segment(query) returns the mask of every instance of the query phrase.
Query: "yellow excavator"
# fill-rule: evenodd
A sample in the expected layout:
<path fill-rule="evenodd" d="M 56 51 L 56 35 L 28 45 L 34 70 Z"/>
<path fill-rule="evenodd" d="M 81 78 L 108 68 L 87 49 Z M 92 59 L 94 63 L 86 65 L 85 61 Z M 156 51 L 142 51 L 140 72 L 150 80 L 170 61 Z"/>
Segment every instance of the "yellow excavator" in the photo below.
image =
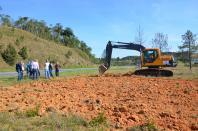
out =
<path fill-rule="evenodd" d="M 101 75 L 110 68 L 112 51 L 113 51 L 114 48 L 122 49 L 135 50 L 141 52 L 141 65 L 141 69 L 135 71 L 134 73 L 135 75 L 152 76 L 161 76 L 166 77 L 173 76 L 173 72 L 170 70 L 165 69 L 162 67 L 171 67 L 175 66 L 175 64 L 174 59 L 172 55 L 162 55 L 160 49 L 158 48 L 145 48 L 144 46 L 137 44 L 133 43 L 119 42 L 108 41 L 105 52 L 104 53 L 104 59 L 103 63 L 99 66 L 99 74 Z M 146 68 L 142 68 L 143 67 L 148 67 Z"/>

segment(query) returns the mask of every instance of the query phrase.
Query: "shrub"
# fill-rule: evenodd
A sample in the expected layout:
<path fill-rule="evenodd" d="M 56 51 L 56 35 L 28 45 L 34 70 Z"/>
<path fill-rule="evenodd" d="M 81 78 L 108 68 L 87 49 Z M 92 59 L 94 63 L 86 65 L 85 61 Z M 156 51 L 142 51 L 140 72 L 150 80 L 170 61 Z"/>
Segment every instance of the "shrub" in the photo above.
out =
<path fill-rule="evenodd" d="M 34 117 L 39 115 L 39 107 L 41 106 L 36 106 L 35 108 L 27 110 L 25 113 L 27 117 Z"/>
<path fill-rule="evenodd" d="M 15 29 L 15 28 L 16 27 L 12 26 L 11 30 L 14 34 Z"/>
<path fill-rule="evenodd" d="M 24 40 L 24 36 L 20 36 L 20 37 L 16 39 L 15 44 L 18 46 L 20 46 L 21 42 L 25 41 Z"/>
<path fill-rule="evenodd" d="M 100 113 L 97 117 L 93 118 L 89 123 L 90 126 L 93 127 L 99 127 L 101 125 L 108 126 L 107 119 L 104 115 L 104 113 Z"/>
<path fill-rule="evenodd" d="M 20 46 L 20 40 L 17 38 L 15 42 L 16 45 L 19 46 Z"/>
<path fill-rule="evenodd" d="M 20 36 L 19 40 L 22 42 L 24 41 L 24 36 Z"/>
<path fill-rule="evenodd" d="M 3 45 L 0 45 L 0 53 L 1 53 L 3 49 Z"/>
<path fill-rule="evenodd" d="M 66 58 L 70 58 L 71 55 L 72 57 L 72 52 L 70 51 L 68 51 L 65 55 Z"/>
<path fill-rule="evenodd" d="M 159 130 L 155 125 L 154 123 L 149 123 L 151 122 L 147 123 L 133 127 L 129 128 L 128 131 L 158 131 Z"/>
<path fill-rule="evenodd" d="M 27 47 L 22 47 L 18 53 L 24 60 L 28 58 L 28 56 Z"/>
<path fill-rule="evenodd" d="M 9 44 L 6 49 L 7 50 L 4 50 L 1 54 L 5 62 L 9 64 L 10 65 L 14 65 L 16 61 L 17 57 L 17 53 L 14 47 L 10 44 Z"/>

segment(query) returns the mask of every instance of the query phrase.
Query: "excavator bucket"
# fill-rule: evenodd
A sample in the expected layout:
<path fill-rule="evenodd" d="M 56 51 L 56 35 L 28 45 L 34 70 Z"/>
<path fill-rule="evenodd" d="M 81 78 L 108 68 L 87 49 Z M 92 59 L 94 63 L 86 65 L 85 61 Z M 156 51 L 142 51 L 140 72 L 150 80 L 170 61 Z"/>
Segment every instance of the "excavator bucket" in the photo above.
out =
<path fill-rule="evenodd" d="M 99 66 L 99 75 L 105 74 L 104 73 L 107 69 L 107 67 L 103 64 Z"/>

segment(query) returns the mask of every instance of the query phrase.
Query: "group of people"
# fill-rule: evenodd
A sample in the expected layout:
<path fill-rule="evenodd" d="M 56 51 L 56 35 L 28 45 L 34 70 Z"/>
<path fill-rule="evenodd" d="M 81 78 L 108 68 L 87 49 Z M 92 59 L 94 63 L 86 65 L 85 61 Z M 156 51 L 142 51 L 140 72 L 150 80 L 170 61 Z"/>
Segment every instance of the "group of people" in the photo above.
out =
<path fill-rule="evenodd" d="M 46 60 L 45 67 L 45 78 L 48 79 L 51 77 L 53 77 L 53 72 L 52 74 L 53 68 L 53 63 L 48 61 L 49 60 Z M 55 75 L 58 76 L 59 76 L 60 66 L 58 62 L 57 61 L 54 67 L 55 67 Z"/>
<path fill-rule="evenodd" d="M 35 80 L 39 79 L 40 75 L 40 70 L 38 60 L 31 60 L 33 61 L 29 61 L 26 65 L 26 67 L 23 62 L 23 61 L 18 62 L 16 65 L 16 70 L 18 74 L 18 81 L 22 80 L 24 77 L 24 73 L 26 68 L 26 76 L 31 79 Z M 60 67 L 61 67 L 58 62 L 53 66 L 53 63 L 48 61 L 47 59 L 46 62 L 44 66 L 45 76 L 46 79 L 48 79 L 52 77 L 53 77 L 53 67 L 55 68 L 55 75 L 58 76 L 59 76 Z"/>

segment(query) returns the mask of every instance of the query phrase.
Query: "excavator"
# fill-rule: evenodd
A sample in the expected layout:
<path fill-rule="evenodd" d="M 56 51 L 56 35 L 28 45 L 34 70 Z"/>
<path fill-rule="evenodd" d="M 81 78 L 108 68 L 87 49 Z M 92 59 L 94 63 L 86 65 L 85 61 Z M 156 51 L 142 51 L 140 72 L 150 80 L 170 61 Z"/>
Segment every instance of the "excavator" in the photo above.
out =
<path fill-rule="evenodd" d="M 104 59 L 103 63 L 99 66 L 99 74 L 101 75 L 105 73 L 110 67 L 111 61 L 112 52 L 114 48 L 123 49 L 125 49 L 139 51 L 141 55 L 141 68 L 135 71 L 134 74 L 137 75 L 150 76 L 154 76 L 159 77 L 157 76 L 168 77 L 173 76 L 173 72 L 170 70 L 165 69 L 162 67 L 173 67 L 174 65 L 174 59 L 172 55 L 162 55 L 162 54 L 159 48 L 146 48 L 142 45 L 133 43 L 119 42 L 108 41 L 107 46 L 106 44 L 106 49 L 104 53 Z M 147 67 L 148 68 L 143 68 L 143 67 Z"/>

